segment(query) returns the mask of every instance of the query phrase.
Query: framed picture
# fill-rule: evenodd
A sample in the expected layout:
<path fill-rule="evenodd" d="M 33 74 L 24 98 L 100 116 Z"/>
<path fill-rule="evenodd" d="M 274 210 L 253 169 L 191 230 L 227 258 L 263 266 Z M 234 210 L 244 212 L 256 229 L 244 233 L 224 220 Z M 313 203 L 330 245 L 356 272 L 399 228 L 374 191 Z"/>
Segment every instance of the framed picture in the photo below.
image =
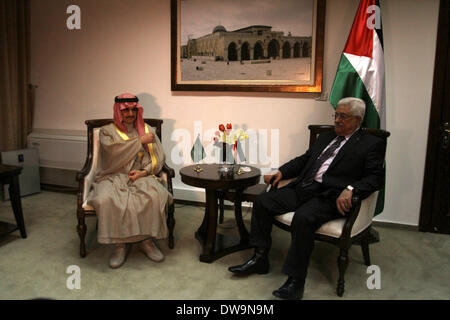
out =
<path fill-rule="evenodd" d="M 176 91 L 236 91 L 259 92 L 289 92 L 320 93 L 322 89 L 322 80 L 325 10 L 325 0 L 201 0 L 171 0 L 171 90 Z"/>

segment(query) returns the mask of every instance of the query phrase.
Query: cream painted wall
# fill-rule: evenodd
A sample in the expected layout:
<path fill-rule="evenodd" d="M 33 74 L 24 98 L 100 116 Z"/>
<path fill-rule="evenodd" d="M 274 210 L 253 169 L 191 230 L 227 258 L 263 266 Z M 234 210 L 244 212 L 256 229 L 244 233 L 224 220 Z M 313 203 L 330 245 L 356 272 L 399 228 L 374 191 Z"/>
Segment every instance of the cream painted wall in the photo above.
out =
<path fill-rule="evenodd" d="M 229 122 L 244 128 L 279 130 L 279 165 L 305 151 L 308 141 L 307 124 L 331 123 L 332 106 L 326 101 L 319 101 L 296 94 L 170 92 L 170 0 L 79 0 L 75 1 L 57 0 L 32 0 L 32 82 L 38 85 L 34 128 L 53 129 L 84 130 L 84 119 L 112 117 L 112 97 L 123 92 L 131 92 L 139 95 L 147 117 L 158 117 L 164 119 L 163 142 L 170 166 L 177 170 L 183 166 L 172 163 L 169 155 L 177 142 L 169 140 L 174 130 L 184 128 L 194 135 L 194 121 L 202 121 L 203 130 L 215 128 L 217 124 Z M 438 11 L 438 0 L 386 0 L 381 2 L 384 34 L 387 92 L 387 129 L 393 134 L 389 140 L 387 155 L 387 192 L 385 210 L 376 220 L 413 225 L 418 225 L 422 187 L 433 74 Z M 330 91 L 338 63 L 358 5 L 359 0 L 327 0 L 324 69 L 324 91 Z M 69 31 L 66 27 L 66 7 L 72 4 L 80 5 L 82 14 L 81 30 Z M 179 192 L 190 189 L 181 183 L 178 174 L 174 186 Z"/>

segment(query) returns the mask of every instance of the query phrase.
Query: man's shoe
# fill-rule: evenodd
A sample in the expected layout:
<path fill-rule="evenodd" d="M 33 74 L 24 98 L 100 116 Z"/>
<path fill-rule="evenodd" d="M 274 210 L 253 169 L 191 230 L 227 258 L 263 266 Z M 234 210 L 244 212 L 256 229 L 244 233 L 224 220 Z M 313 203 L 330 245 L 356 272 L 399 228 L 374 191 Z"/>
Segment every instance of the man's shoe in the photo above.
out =
<path fill-rule="evenodd" d="M 287 300 L 298 300 L 302 299 L 303 295 L 304 287 L 305 280 L 295 277 L 288 277 L 287 281 L 277 290 L 273 291 L 273 295 L 276 297 Z"/>
<path fill-rule="evenodd" d="M 160 262 L 164 260 L 164 255 L 162 252 L 156 245 L 153 241 L 153 239 L 148 239 L 141 242 L 140 248 L 149 259 L 155 262 Z"/>
<path fill-rule="evenodd" d="M 125 263 L 129 249 L 130 245 L 125 243 L 120 243 L 122 244 L 116 244 L 112 254 L 110 258 L 109 264 L 110 268 L 111 268 L 115 269 L 120 267 Z"/>
<path fill-rule="evenodd" d="M 256 273 L 259 274 L 267 274 L 269 271 L 268 249 L 256 249 L 254 256 L 248 261 L 241 265 L 233 266 L 228 269 L 231 272 L 240 275 L 248 275 Z"/>

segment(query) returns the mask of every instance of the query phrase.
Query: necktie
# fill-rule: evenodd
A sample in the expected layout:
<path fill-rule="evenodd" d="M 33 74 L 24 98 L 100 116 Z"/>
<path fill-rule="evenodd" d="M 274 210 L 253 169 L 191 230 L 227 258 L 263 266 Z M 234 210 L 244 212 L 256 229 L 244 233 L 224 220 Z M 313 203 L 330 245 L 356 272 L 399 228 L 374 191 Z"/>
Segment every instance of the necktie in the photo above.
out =
<path fill-rule="evenodd" d="M 311 185 L 315 176 L 317 172 L 324 162 L 332 156 L 341 143 L 341 142 L 346 138 L 342 136 L 338 136 L 333 144 L 322 153 L 316 160 L 313 165 L 311 169 L 306 173 L 302 183 L 302 187 L 305 187 Z"/>

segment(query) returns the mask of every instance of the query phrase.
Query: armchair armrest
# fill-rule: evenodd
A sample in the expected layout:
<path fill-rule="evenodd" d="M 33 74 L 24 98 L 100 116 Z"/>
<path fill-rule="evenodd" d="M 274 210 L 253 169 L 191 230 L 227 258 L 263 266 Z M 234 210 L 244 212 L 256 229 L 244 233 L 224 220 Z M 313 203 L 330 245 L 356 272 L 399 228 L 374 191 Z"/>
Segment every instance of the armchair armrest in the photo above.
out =
<path fill-rule="evenodd" d="M 168 163 L 164 163 L 163 167 L 161 171 L 167 176 L 167 187 L 170 193 L 173 195 L 173 191 L 172 178 L 173 178 L 175 177 L 175 173 L 174 169 L 170 168 L 167 164 Z M 173 210 L 173 209 L 174 208 L 170 209 Z"/>
<path fill-rule="evenodd" d="M 347 238 L 354 237 L 363 231 L 367 229 L 371 225 L 374 214 L 376 207 L 379 191 L 376 191 L 371 194 L 366 199 L 362 200 L 357 198 L 354 200 L 352 209 L 347 215 L 341 239 Z"/>
<path fill-rule="evenodd" d="M 167 172 L 167 174 L 169 178 L 173 178 L 175 177 L 175 173 L 174 169 L 170 168 L 167 164 L 168 163 L 164 163 L 164 165 L 162 169 L 166 174 Z"/>
<path fill-rule="evenodd" d="M 352 228 L 359 214 L 361 205 L 361 201 L 359 197 L 355 195 L 352 198 L 352 207 L 345 217 L 346 219 L 345 223 L 343 227 L 341 237 L 341 241 L 350 241 Z"/>
<path fill-rule="evenodd" d="M 89 172 L 92 166 L 92 155 L 89 155 L 86 160 L 84 165 L 82 169 L 76 173 L 76 181 L 79 182 L 83 182 L 84 179 Z"/>
<path fill-rule="evenodd" d="M 280 180 L 278 183 L 273 186 L 271 185 L 273 181 L 274 177 L 273 177 L 270 182 L 271 183 L 268 191 L 272 191 L 272 190 L 281 188 L 287 185 L 294 180 L 295 180 L 295 178 L 289 179 Z"/>

